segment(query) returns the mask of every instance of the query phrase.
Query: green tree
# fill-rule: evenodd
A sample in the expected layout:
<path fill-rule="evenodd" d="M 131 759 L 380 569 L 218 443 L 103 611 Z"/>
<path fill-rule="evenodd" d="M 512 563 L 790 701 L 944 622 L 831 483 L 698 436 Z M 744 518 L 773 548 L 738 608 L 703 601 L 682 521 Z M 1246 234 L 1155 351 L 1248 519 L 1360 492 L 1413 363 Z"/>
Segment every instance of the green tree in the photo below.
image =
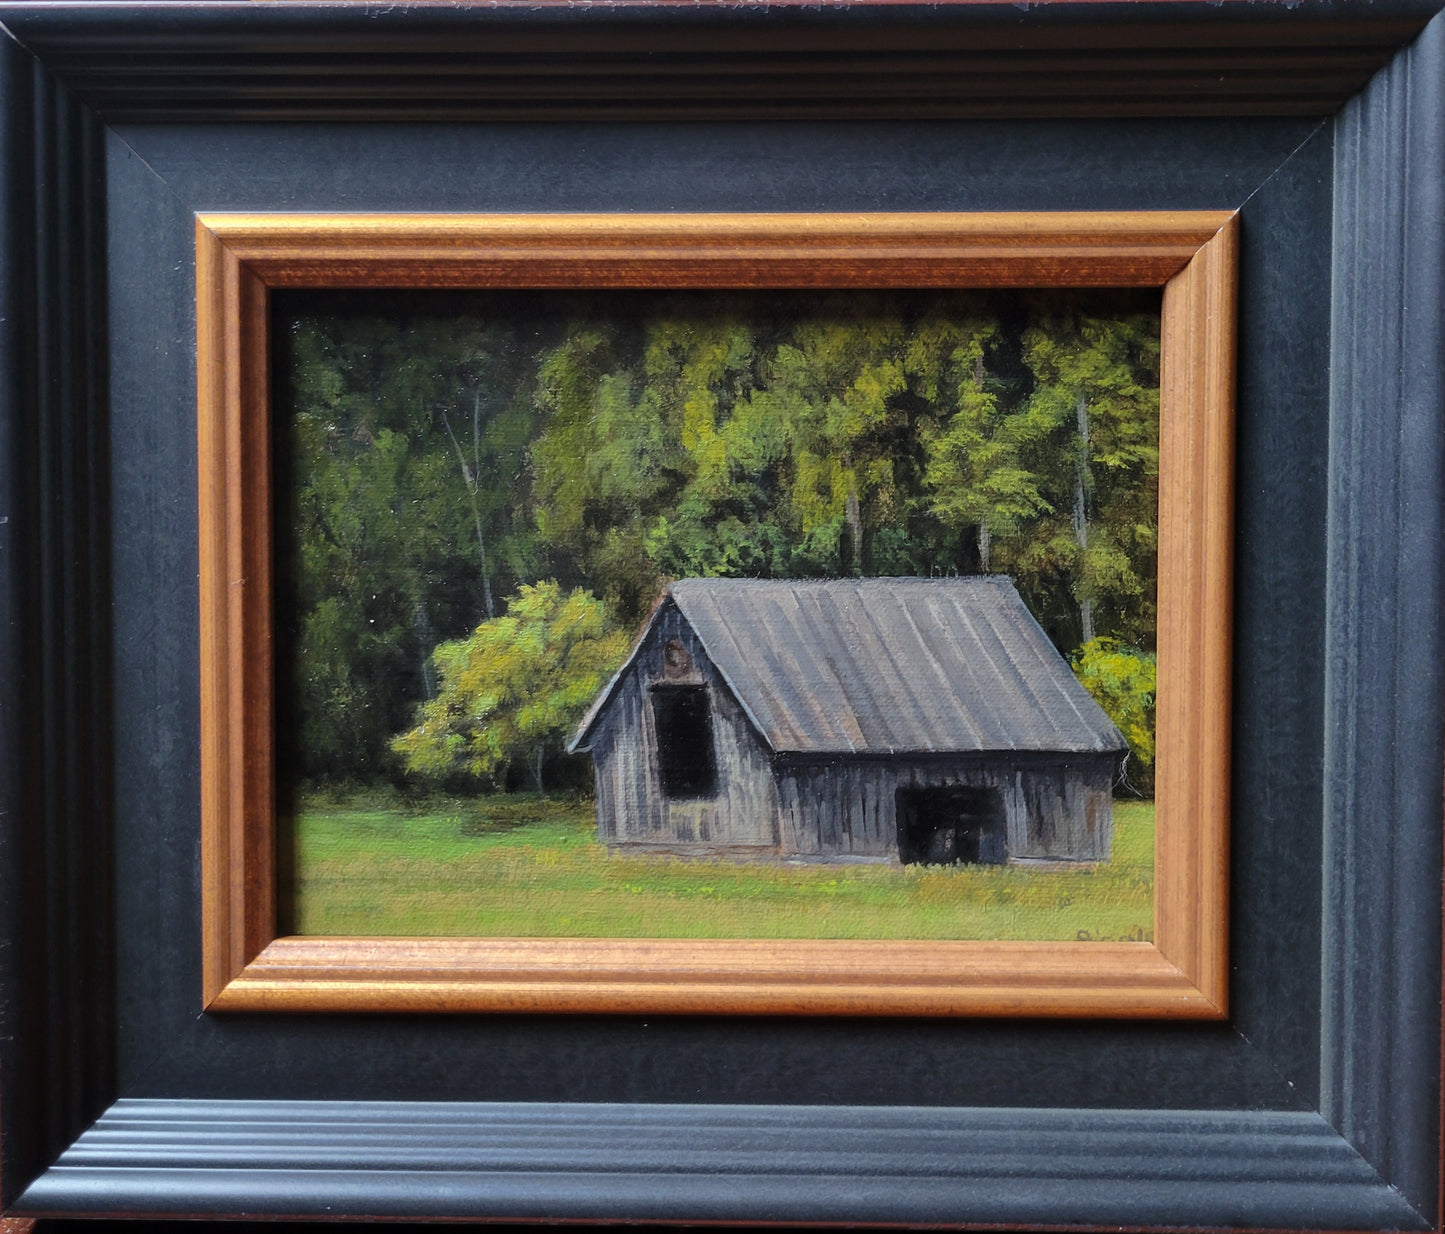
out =
<path fill-rule="evenodd" d="M 512 762 L 525 763 L 540 795 L 544 790 L 543 769 L 547 754 L 561 745 L 594 697 L 625 657 L 629 643 L 626 633 L 610 626 L 603 603 L 580 588 L 566 594 L 554 580 L 523 587 L 508 602 L 506 615 L 482 622 L 469 638 L 439 645 L 434 656 L 441 684 L 436 697 L 419 706 L 413 727 L 395 739 L 393 747 L 411 774 L 442 780 L 461 774 L 492 780 Z"/>
<path fill-rule="evenodd" d="M 1157 315 L 1141 313 L 1104 317 L 1087 312 L 1083 301 L 1070 296 L 1039 312 L 1023 334 L 1023 352 L 1035 383 L 1021 422 L 1026 426 L 1024 460 L 1039 476 L 1055 517 L 1040 520 L 1014 560 L 1017 571 L 1041 590 L 1062 576 L 1077 606 L 1079 642 L 1084 645 L 1100 634 L 1114 634 L 1133 644 L 1152 645 L 1155 614 L 1159 432 L 1159 344 Z"/>
<path fill-rule="evenodd" d="M 771 576 L 913 573 L 958 567 L 957 532 L 937 517 L 925 478 L 930 448 L 975 357 L 967 349 L 993 327 L 978 298 L 953 296 L 944 300 L 838 297 L 813 298 L 769 319 L 719 322 L 719 330 L 694 332 L 675 403 L 686 409 L 681 440 L 689 461 L 679 499 L 656 522 L 649 542 L 662 573 Z"/>
<path fill-rule="evenodd" d="M 675 430 L 681 450 L 675 495 L 667 508 L 654 515 L 645 544 L 659 574 L 670 577 L 748 575 L 765 577 L 785 572 L 791 531 L 778 523 L 777 496 L 788 447 L 785 426 L 753 402 L 759 387 L 757 367 L 768 336 L 769 322 L 748 322 L 725 314 L 699 322 L 665 321 L 649 330 L 645 367 L 660 408 L 676 408 Z"/>
<path fill-rule="evenodd" d="M 927 573 L 964 564 L 956 545 L 965 529 L 941 517 L 926 479 L 930 447 L 976 376 L 982 345 L 998 328 L 978 296 L 923 300 L 829 297 L 782 303 L 766 314 L 724 300 L 703 317 L 690 305 L 670 303 L 631 330 L 588 324 L 541 359 L 538 396 L 548 415 L 546 431 L 532 450 L 537 523 L 542 537 L 590 580 L 624 621 L 644 614 L 661 579 L 689 575 L 810 576 L 852 573 Z M 1009 492 L 992 495 L 1001 512 Z"/>
<path fill-rule="evenodd" d="M 646 541 L 648 528 L 660 514 L 673 507 L 685 473 L 686 460 L 678 424 L 678 410 L 646 374 L 632 333 L 616 325 L 583 323 L 570 331 L 564 341 L 540 357 L 535 395 L 546 427 L 532 448 L 534 515 L 539 535 L 552 550 L 560 571 L 588 581 L 623 621 L 631 624 L 648 610 L 660 580 Z"/>
<path fill-rule="evenodd" d="M 992 566 L 992 545 L 995 538 L 1018 538 L 1036 515 L 1052 512 L 1042 493 L 1040 478 L 1025 464 L 1026 453 L 1040 432 L 1038 422 L 1001 398 L 997 382 L 990 382 L 986 364 L 987 352 L 1001 333 L 996 322 L 967 323 L 955 341 L 950 359 L 954 375 L 953 410 L 940 434 L 929 442 L 926 478 L 932 510 L 947 526 L 963 531 L 972 530 L 976 538 L 979 569 L 987 574 Z"/>
<path fill-rule="evenodd" d="M 277 545 L 289 594 L 283 595 L 295 687 L 285 695 L 298 733 L 287 749 L 306 778 L 365 779 L 395 774 L 388 745 L 418 700 L 436 692 L 431 653 L 438 640 L 459 636 L 491 609 L 493 584 L 531 575 L 536 536 L 516 511 L 525 504 L 526 450 L 534 431 L 529 390 L 531 356 L 518 325 L 499 313 L 482 318 L 408 309 L 391 316 L 326 310 L 297 314 L 283 335 L 287 352 L 281 366 L 291 413 L 278 422 L 279 513 Z"/>
<path fill-rule="evenodd" d="M 1155 706 L 1157 683 L 1156 655 L 1121 646 L 1115 639 L 1097 638 L 1087 643 L 1074 654 L 1072 665 L 1076 676 L 1124 736 L 1129 745 L 1132 780 L 1124 781 L 1143 795 L 1152 795 L 1155 752 Z"/>

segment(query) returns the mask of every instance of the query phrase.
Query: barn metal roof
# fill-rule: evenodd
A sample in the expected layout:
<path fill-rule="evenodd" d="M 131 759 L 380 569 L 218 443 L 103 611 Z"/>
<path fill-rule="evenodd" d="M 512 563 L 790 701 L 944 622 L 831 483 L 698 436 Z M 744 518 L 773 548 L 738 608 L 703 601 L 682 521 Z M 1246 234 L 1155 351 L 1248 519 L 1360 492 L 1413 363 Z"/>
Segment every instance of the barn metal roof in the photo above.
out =
<path fill-rule="evenodd" d="M 667 590 L 764 740 L 776 753 L 833 754 L 961 753 L 1010 751 L 1119 752 L 1127 747 L 1120 733 L 1079 683 L 1006 577 L 898 578 L 823 580 L 685 579 Z M 626 670 L 626 665 L 591 707 L 572 744 L 579 747 Z"/>

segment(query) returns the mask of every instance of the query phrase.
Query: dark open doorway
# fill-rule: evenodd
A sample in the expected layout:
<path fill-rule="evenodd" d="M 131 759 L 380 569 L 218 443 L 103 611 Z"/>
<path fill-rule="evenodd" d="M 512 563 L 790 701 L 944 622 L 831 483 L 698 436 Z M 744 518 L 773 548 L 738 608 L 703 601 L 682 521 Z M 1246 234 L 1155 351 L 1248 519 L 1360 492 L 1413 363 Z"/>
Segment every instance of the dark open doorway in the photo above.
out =
<path fill-rule="evenodd" d="M 714 755 L 710 703 L 707 688 L 703 685 L 659 683 L 652 687 L 651 695 L 654 714 L 660 779 L 663 795 L 672 798 L 708 797 L 714 795 L 716 780 L 716 761 Z"/>
<path fill-rule="evenodd" d="M 1007 860 L 1005 815 L 999 790 L 987 788 L 943 787 L 899 789 L 896 794 L 899 857 L 903 863 L 940 864 L 962 863 L 1001 864 Z"/>

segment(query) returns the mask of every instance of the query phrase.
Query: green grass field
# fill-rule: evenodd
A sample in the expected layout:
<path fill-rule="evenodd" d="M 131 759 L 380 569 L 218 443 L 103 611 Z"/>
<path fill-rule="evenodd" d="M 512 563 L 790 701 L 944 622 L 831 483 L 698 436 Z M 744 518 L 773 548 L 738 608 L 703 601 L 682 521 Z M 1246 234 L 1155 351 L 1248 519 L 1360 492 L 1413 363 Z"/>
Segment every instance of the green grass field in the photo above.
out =
<path fill-rule="evenodd" d="M 596 840 L 591 803 L 556 801 L 521 795 L 442 800 L 411 807 L 393 800 L 307 800 L 299 808 L 294 831 L 294 931 L 300 934 L 402 936 L 921 938 L 926 939 L 1152 939 L 1153 802 L 1116 802 L 1113 859 L 1088 870 L 1031 870 L 1018 867 L 838 865 L 610 855 Z"/>

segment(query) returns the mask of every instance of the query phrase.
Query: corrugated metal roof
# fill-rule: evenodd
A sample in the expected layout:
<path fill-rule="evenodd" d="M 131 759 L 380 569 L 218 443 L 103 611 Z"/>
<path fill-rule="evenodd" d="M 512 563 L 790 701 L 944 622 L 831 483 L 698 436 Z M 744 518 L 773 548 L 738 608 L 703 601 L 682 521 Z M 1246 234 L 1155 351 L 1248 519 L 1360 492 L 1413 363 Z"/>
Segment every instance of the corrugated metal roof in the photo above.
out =
<path fill-rule="evenodd" d="M 765 740 L 777 753 L 862 754 L 1040 751 L 1077 753 L 1123 751 L 1127 743 L 1077 680 L 1005 576 L 940 579 L 888 578 L 812 581 L 792 580 L 686 579 L 672 584 L 668 592 Z M 579 745 L 621 674 L 596 701 L 578 732 Z"/>

